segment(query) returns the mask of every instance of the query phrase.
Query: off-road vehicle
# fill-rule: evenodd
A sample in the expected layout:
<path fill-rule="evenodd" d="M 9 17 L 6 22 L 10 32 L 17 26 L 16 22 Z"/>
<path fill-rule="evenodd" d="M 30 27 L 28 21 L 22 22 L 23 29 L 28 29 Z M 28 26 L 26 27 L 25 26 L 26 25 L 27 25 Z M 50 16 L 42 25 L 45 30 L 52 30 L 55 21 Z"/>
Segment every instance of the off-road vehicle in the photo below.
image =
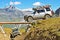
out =
<path fill-rule="evenodd" d="M 47 19 L 53 16 L 54 12 L 52 10 L 49 5 L 45 5 L 47 6 L 39 6 L 35 8 L 33 8 L 34 12 L 30 14 L 28 14 L 24 16 L 24 20 L 28 22 L 32 22 L 33 20 L 40 19 Z"/>

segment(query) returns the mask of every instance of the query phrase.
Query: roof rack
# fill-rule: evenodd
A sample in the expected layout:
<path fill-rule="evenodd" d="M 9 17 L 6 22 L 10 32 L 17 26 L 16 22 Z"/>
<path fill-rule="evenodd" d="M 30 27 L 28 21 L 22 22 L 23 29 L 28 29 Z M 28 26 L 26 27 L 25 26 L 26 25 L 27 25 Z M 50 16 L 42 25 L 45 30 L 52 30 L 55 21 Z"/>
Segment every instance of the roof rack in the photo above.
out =
<path fill-rule="evenodd" d="M 43 6 L 38 6 L 32 9 L 35 10 L 41 10 L 45 8 L 49 8 L 50 6 L 51 5 L 47 5 Z"/>
<path fill-rule="evenodd" d="M 44 5 L 46 6 L 42 6 L 45 8 L 51 7 L 51 5 Z"/>

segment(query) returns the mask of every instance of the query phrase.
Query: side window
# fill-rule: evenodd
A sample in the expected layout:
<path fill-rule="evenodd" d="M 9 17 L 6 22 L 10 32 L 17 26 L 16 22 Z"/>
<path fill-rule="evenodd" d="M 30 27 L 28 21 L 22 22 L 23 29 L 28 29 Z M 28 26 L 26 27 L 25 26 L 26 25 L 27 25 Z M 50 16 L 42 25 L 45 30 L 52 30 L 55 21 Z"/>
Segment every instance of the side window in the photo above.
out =
<path fill-rule="evenodd" d="M 45 12 L 45 10 L 37 10 L 38 14 L 39 13 Z"/>
<path fill-rule="evenodd" d="M 50 11 L 50 8 L 46 8 L 46 11 Z"/>

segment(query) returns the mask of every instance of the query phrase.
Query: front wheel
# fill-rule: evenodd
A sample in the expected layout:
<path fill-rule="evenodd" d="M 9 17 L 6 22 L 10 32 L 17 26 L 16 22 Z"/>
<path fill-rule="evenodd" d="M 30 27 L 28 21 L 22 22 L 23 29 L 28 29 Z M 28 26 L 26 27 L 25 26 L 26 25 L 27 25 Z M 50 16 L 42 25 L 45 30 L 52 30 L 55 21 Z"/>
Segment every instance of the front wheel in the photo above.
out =
<path fill-rule="evenodd" d="M 33 18 L 32 17 L 28 17 L 27 20 L 27 22 L 33 22 Z"/>

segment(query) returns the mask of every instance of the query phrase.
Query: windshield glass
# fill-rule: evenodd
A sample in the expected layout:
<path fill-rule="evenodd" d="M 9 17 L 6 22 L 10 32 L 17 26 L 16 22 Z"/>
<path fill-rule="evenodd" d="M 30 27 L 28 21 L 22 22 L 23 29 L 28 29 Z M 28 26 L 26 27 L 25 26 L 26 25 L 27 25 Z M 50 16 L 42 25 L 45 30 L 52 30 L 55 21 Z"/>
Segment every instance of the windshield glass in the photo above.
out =
<path fill-rule="evenodd" d="M 37 10 L 38 13 L 45 12 L 45 10 Z"/>
<path fill-rule="evenodd" d="M 37 12 L 35 11 L 32 13 L 35 14 Z"/>

